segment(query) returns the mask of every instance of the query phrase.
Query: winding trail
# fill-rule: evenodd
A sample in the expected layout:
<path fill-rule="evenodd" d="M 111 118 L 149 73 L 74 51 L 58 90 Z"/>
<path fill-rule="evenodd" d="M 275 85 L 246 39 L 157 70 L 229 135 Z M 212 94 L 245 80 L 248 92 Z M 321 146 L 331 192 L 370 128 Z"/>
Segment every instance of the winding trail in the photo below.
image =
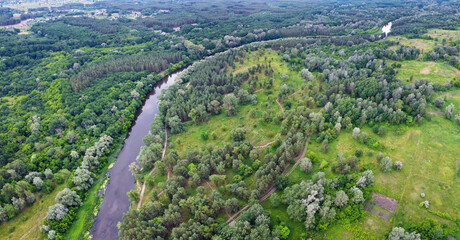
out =
<path fill-rule="evenodd" d="M 255 149 L 264 148 L 274 143 L 276 141 L 273 141 L 269 142 L 264 145 L 258 146 L 254 146 L 253 148 Z"/>
<path fill-rule="evenodd" d="M 280 107 L 283 114 L 284 114 L 284 109 L 280 103 L 279 100 L 279 98 L 277 98 L 276 101 L 277 103 Z"/>
<path fill-rule="evenodd" d="M 21 240 L 28 236 L 31 232 L 37 228 L 38 228 L 42 225 L 41 224 L 46 217 L 46 216 L 44 217 L 36 224 L 25 233 L 18 239 Z"/>
<path fill-rule="evenodd" d="M 296 91 L 288 96 L 289 97 L 290 97 L 300 92 L 302 89 L 300 89 Z"/>
<path fill-rule="evenodd" d="M 289 176 L 298 165 L 299 164 L 301 159 L 305 157 L 310 139 L 311 136 L 308 136 L 305 143 L 305 146 L 302 153 L 298 156 L 296 157 L 297 161 L 289 171 L 286 170 L 290 167 L 290 163 L 287 165 L 281 175 L 288 176 Z M 265 201 L 272 194 L 277 190 L 274 183 L 271 186 L 264 195 L 260 198 L 259 203 Z M 247 204 L 237 212 L 230 217 L 226 222 L 226 224 L 228 224 L 234 220 L 238 220 L 239 218 L 239 214 L 245 210 L 249 207 L 249 204 Z"/>
<path fill-rule="evenodd" d="M 166 153 L 167 147 L 168 135 L 167 126 L 165 123 L 165 135 L 164 148 L 162 154 L 161 161 L 163 161 Z M 144 181 L 140 195 L 140 199 L 137 206 L 137 210 L 139 210 L 141 205 L 142 205 L 142 202 L 145 191 L 145 187 L 146 185 Z M 156 167 L 154 167 L 149 173 L 148 175 L 151 175 L 156 169 Z M 167 180 L 170 176 L 170 172 L 168 168 Z M 165 190 L 161 191 L 164 192 L 164 191 Z"/>

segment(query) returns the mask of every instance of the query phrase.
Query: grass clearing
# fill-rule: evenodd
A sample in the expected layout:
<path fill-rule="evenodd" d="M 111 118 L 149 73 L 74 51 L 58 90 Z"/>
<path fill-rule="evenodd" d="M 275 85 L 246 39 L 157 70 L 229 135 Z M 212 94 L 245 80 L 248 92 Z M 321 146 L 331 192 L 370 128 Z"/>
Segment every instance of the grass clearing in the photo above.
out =
<path fill-rule="evenodd" d="M 40 227 L 44 218 L 45 218 L 48 211 L 48 207 L 55 204 L 55 196 L 62 190 L 66 187 L 65 184 L 62 184 L 57 186 L 55 190 L 50 194 L 36 194 L 36 201 L 33 206 L 29 207 L 23 211 L 13 219 L 0 225 L 0 233 L 1 239 L 20 239 L 24 240 L 33 239 L 44 239 L 44 238 L 40 231 Z M 8 229 L 11 227 L 14 227 L 14 232 L 9 233 Z"/>
<path fill-rule="evenodd" d="M 443 41 L 441 40 L 446 39 L 446 41 L 460 41 L 460 29 L 454 30 L 449 30 L 435 29 L 431 29 L 427 32 L 429 33 L 423 34 L 438 40 L 439 41 Z"/>
<path fill-rule="evenodd" d="M 446 80 L 453 80 L 460 77 L 460 70 L 457 69 L 445 63 L 429 62 L 425 62 L 413 60 L 409 61 L 401 61 L 401 68 L 397 69 L 398 73 L 397 73 L 396 77 L 404 81 L 405 82 L 409 82 L 412 77 L 412 83 L 419 79 L 426 79 L 443 84 Z"/>
<path fill-rule="evenodd" d="M 380 170 L 376 158 L 377 151 L 370 149 L 365 145 L 352 138 L 351 132 L 343 131 L 338 138 L 329 145 L 331 150 L 326 154 L 320 151 L 320 144 L 314 143 L 310 145 L 309 150 L 314 152 L 321 159 L 327 159 L 332 162 L 336 161 L 338 152 L 343 152 L 345 157 L 353 154 L 356 149 L 361 149 L 364 153 L 360 160 L 360 166 L 373 169 L 375 177 L 375 192 L 394 198 L 398 201 L 398 208 L 397 212 L 403 216 L 401 220 L 393 218 L 390 223 L 380 221 L 371 215 L 359 223 L 364 231 L 367 231 L 379 239 L 398 221 L 409 221 L 419 222 L 428 217 L 436 219 L 441 223 L 452 224 L 454 223 L 430 213 L 425 209 L 419 206 L 420 202 L 426 200 L 430 201 L 430 210 L 446 213 L 455 218 L 460 218 L 458 197 L 460 193 L 460 187 L 458 183 L 458 157 L 460 153 L 458 146 L 460 139 L 460 129 L 459 125 L 440 116 L 433 116 L 432 121 L 426 121 L 419 126 L 407 127 L 403 134 L 397 134 L 393 131 L 399 127 L 395 126 L 389 127 L 387 135 L 383 137 L 374 134 L 369 127 L 365 127 L 360 130 L 377 140 L 386 147 L 382 152 L 384 156 L 388 156 L 394 161 L 401 161 L 404 168 L 400 171 L 393 170 L 387 174 Z M 336 226 L 327 231 L 326 236 L 330 238 L 344 234 L 344 236 L 353 236 L 351 230 Z M 326 175 L 335 175 L 327 168 Z M 426 194 L 425 198 L 419 197 L 422 192 Z M 374 227 L 377 223 L 381 227 Z"/>
<path fill-rule="evenodd" d="M 425 53 L 430 51 L 433 50 L 436 45 L 439 45 L 435 41 L 415 38 L 416 39 L 409 39 L 405 37 L 401 36 L 391 36 L 386 39 L 399 43 L 397 44 L 406 46 L 413 47 L 420 49 L 422 53 Z M 394 47 L 395 50 L 398 47 Z"/>

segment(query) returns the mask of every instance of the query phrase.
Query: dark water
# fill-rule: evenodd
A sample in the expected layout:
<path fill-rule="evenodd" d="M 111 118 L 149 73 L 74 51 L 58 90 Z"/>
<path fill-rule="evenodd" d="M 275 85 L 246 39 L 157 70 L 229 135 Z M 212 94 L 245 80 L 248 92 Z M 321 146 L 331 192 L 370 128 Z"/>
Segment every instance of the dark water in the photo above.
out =
<path fill-rule="evenodd" d="M 118 231 L 117 223 L 122 222 L 123 214 L 129 210 L 130 202 L 126 192 L 136 188 L 135 180 L 128 168 L 129 164 L 136 160 L 141 148 L 144 144 L 142 140 L 150 131 L 150 126 L 154 119 L 154 115 L 158 112 L 158 97 L 161 91 L 174 83 L 175 79 L 179 72 L 176 72 L 156 83 L 152 92 L 147 97 L 142 107 L 138 112 L 137 117 L 126 138 L 122 149 L 117 158 L 117 160 L 113 167 L 109 170 L 110 180 L 105 193 L 105 197 L 100 207 L 100 210 L 91 230 L 91 234 L 95 240 L 105 239 L 110 240 L 118 239 Z"/>

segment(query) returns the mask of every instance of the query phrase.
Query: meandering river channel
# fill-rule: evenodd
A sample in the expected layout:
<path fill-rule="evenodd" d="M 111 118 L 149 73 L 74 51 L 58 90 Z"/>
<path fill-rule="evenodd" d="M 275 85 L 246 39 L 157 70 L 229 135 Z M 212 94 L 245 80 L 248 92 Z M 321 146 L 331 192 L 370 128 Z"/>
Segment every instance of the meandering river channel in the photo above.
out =
<path fill-rule="evenodd" d="M 136 118 L 124 142 L 122 149 L 117 157 L 117 161 L 109 171 L 111 178 L 106 190 L 104 199 L 101 205 L 97 216 L 91 230 L 91 234 L 95 240 L 111 240 L 118 239 L 118 230 L 117 223 L 122 221 L 123 214 L 129 210 L 130 202 L 126 193 L 136 187 L 135 180 L 128 168 L 129 164 L 135 161 L 139 153 L 142 146 L 144 146 L 143 139 L 150 131 L 150 126 L 154 119 L 154 115 L 158 112 L 158 98 L 161 91 L 174 83 L 177 76 L 180 72 L 175 72 L 164 78 L 155 84 L 151 93 L 147 96 L 145 101 L 138 113 Z"/>

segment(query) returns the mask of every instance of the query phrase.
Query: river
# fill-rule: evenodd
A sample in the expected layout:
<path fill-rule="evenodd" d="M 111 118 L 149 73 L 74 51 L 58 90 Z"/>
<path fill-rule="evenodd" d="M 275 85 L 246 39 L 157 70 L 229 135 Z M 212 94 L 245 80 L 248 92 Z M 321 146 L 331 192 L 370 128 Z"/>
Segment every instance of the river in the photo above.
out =
<path fill-rule="evenodd" d="M 136 188 L 135 180 L 128 168 L 129 164 L 136 160 L 142 146 L 144 146 L 143 139 L 150 131 L 150 126 L 154 119 L 154 115 L 158 112 L 158 98 L 161 91 L 174 83 L 179 71 L 164 78 L 155 84 L 151 93 L 146 98 L 140 110 L 138 110 L 136 118 L 126 138 L 122 149 L 117 157 L 117 161 L 109 171 L 111 178 L 106 190 L 104 199 L 101 205 L 97 216 L 91 230 L 91 234 L 95 240 L 111 240 L 118 239 L 118 230 L 117 223 L 122 222 L 123 214 L 129 210 L 130 202 L 126 192 Z"/>

